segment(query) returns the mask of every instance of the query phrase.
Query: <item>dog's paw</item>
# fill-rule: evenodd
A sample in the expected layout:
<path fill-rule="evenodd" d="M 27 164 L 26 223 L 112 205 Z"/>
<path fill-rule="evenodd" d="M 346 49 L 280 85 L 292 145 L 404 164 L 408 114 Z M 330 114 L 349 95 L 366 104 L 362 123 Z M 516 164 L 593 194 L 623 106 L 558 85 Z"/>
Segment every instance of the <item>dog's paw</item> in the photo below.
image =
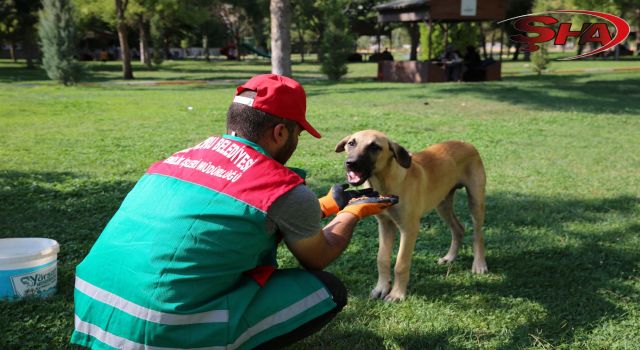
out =
<path fill-rule="evenodd" d="M 478 262 L 474 261 L 472 265 L 472 273 L 477 274 L 483 274 L 488 273 L 488 269 L 486 263 L 487 262 L 481 261 L 483 262 Z"/>
<path fill-rule="evenodd" d="M 389 293 L 391 289 L 390 284 L 391 283 L 385 283 L 383 284 L 379 284 L 371 291 L 370 295 L 370 299 L 381 299 L 386 297 Z"/>
<path fill-rule="evenodd" d="M 393 289 L 389 294 L 384 297 L 384 301 L 387 302 L 397 302 L 402 301 L 404 300 L 406 296 L 406 292 L 404 291 L 400 291 L 396 289 Z"/>
<path fill-rule="evenodd" d="M 455 260 L 456 256 L 457 255 L 448 254 L 438 260 L 438 264 L 443 265 L 441 264 L 451 263 Z"/>

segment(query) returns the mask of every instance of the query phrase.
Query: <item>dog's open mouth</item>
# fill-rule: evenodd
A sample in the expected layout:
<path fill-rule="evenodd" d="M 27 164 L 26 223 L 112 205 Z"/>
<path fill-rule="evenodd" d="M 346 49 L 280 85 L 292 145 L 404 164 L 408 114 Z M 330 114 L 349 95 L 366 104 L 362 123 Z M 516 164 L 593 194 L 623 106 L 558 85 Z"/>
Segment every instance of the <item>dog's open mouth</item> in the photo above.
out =
<path fill-rule="evenodd" d="M 351 170 L 347 170 L 347 181 L 353 186 L 358 186 L 362 184 L 366 181 L 367 177 L 363 174 L 359 172 Z"/>

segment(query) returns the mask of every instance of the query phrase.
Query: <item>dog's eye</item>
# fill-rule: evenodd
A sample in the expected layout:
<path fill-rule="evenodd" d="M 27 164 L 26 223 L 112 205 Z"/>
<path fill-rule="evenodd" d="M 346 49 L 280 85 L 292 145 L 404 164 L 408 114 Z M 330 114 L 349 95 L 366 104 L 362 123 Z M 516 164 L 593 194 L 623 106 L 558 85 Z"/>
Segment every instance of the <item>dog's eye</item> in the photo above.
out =
<path fill-rule="evenodd" d="M 375 152 L 376 151 L 380 151 L 382 148 L 378 145 L 374 143 L 371 144 L 367 146 L 368 150 Z"/>
<path fill-rule="evenodd" d="M 348 142 L 347 145 L 351 147 L 354 147 L 356 144 L 355 140 L 352 140 Z"/>

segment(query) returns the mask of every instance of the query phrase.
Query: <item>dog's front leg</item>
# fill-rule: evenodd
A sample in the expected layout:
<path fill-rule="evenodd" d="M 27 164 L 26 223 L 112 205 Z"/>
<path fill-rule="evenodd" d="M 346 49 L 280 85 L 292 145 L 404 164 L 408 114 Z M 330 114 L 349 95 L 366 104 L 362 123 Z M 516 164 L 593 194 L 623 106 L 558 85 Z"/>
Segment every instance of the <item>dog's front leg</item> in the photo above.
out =
<path fill-rule="evenodd" d="M 391 289 L 391 276 L 390 269 L 391 261 L 391 256 L 396 234 L 396 225 L 388 216 L 376 215 L 376 218 L 378 222 L 379 238 L 379 248 L 377 257 L 378 279 L 376 286 L 371 292 L 370 297 L 371 299 L 383 298 L 388 295 Z"/>
<path fill-rule="evenodd" d="M 384 299 L 391 302 L 403 300 L 406 296 L 412 260 L 412 257 L 419 229 L 419 221 L 415 223 L 407 224 L 406 227 L 400 227 L 401 236 L 400 241 L 400 247 L 398 253 L 394 270 L 394 281 L 392 290 Z"/>

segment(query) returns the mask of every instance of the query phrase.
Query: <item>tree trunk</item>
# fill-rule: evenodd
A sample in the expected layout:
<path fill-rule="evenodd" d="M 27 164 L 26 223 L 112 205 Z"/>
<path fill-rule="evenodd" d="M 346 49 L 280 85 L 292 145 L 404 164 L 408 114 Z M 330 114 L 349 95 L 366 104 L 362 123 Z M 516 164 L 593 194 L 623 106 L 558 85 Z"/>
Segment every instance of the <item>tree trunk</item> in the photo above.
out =
<path fill-rule="evenodd" d="M 495 41 L 496 33 L 497 29 L 494 29 L 491 36 L 491 39 L 489 53 L 489 55 L 490 53 L 492 60 L 494 56 L 493 52 Z"/>
<path fill-rule="evenodd" d="M 151 66 L 151 62 L 149 50 L 149 26 L 148 22 L 144 20 L 144 18 L 140 15 L 138 24 L 139 26 L 139 34 L 140 40 L 139 44 L 140 48 L 140 62 L 150 68 Z"/>
<path fill-rule="evenodd" d="M 518 41 L 515 45 L 515 51 L 512 58 L 512 61 L 517 61 L 520 53 L 521 43 L 519 42 Z"/>
<path fill-rule="evenodd" d="M 636 17 L 636 21 L 635 40 L 635 48 L 632 48 L 636 55 L 640 55 L 640 7 L 635 10 Z"/>
<path fill-rule="evenodd" d="M 289 0 L 271 0 L 270 5 L 271 27 L 271 46 L 272 52 L 271 57 L 272 69 L 272 73 L 291 77 L 292 73 L 291 64 L 291 44 L 290 35 L 291 13 L 291 8 Z"/>
<path fill-rule="evenodd" d="M 428 22 L 428 28 L 429 32 L 428 39 L 428 51 L 429 49 L 428 58 L 430 62 L 434 57 L 433 52 L 433 29 L 434 29 L 433 25 L 433 21 L 431 17 L 431 15 Z"/>
<path fill-rule="evenodd" d="M 416 61 L 417 59 L 417 50 L 419 43 L 420 35 L 418 25 L 418 23 L 412 23 L 410 25 L 409 23 L 409 30 L 411 44 L 410 55 L 409 61 Z"/>
<path fill-rule="evenodd" d="M 480 41 L 482 48 L 483 55 L 483 59 L 487 61 L 488 57 L 486 45 L 486 41 L 485 32 L 483 28 L 482 23 L 481 21 L 478 21 L 477 24 L 479 26 L 480 36 Z"/>
<path fill-rule="evenodd" d="M 170 49 L 170 38 L 166 31 L 163 34 L 163 47 L 164 55 L 165 59 L 174 59 Z"/>
<path fill-rule="evenodd" d="M 299 25 L 297 26 L 300 43 L 300 47 L 301 63 L 303 63 L 305 62 L 304 57 L 305 49 L 304 34 L 302 29 Z"/>
<path fill-rule="evenodd" d="M 12 39 L 9 46 L 10 56 L 14 63 L 17 63 L 16 48 L 16 44 Z"/>
<path fill-rule="evenodd" d="M 23 37 L 23 44 L 22 46 L 23 50 L 23 54 L 26 60 L 27 68 L 35 68 L 34 62 L 33 62 L 36 55 L 37 49 L 37 41 L 36 36 L 35 29 L 30 29 L 26 31 Z"/>
<path fill-rule="evenodd" d="M 128 4 L 128 0 L 115 0 L 116 10 L 116 24 L 118 35 L 120 45 L 121 57 L 123 64 L 123 79 L 128 80 L 134 78 L 132 70 L 131 61 L 130 51 L 127 36 L 127 29 L 125 21 L 125 14 L 126 8 Z"/>
<path fill-rule="evenodd" d="M 210 62 L 209 46 L 208 35 L 204 34 L 203 35 L 202 40 L 203 52 L 206 62 Z"/>
<path fill-rule="evenodd" d="M 449 36 L 449 27 L 450 27 L 448 23 L 442 23 L 441 26 L 443 28 L 444 32 L 444 45 L 445 51 L 448 44 Z"/>

